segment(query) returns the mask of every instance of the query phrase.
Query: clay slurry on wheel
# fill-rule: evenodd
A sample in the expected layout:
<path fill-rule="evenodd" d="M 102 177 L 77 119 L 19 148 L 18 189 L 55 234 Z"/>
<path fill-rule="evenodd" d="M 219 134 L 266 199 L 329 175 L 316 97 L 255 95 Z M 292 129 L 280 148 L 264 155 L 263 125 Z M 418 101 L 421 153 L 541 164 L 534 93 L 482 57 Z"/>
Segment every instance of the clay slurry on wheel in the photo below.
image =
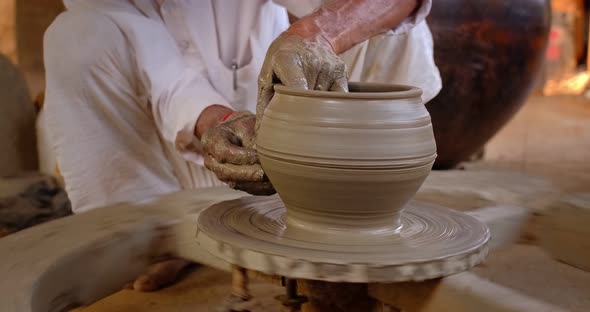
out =
<path fill-rule="evenodd" d="M 286 206 L 289 220 L 311 228 L 337 228 L 355 231 L 390 231 L 399 226 L 400 213 L 405 205 L 415 194 L 429 173 L 436 156 L 436 148 L 429 115 L 422 101 L 420 89 L 409 86 L 366 83 L 349 83 L 350 93 L 294 89 L 279 85 L 275 86 L 275 95 L 265 111 L 257 137 L 257 150 L 262 167 Z"/>
<path fill-rule="evenodd" d="M 275 94 L 264 112 L 257 135 L 257 152 L 263 168 L 279 196 L 271 197 L 245 198 L 213 205 L 200 215 L 198 241 L 210 253 L 231 263 L 245 268 L 293 278 L 349 282 L 382 282 L 413 281 L 439 277 L 463 271 L 481 262 L 486 255 L 489 231 L 485 225 L 469 216 L 443 208 L 437 208 L 411 200 L 430 172 L 436 156 L 436 146 L 429 115 L 422 101 L 420 89 L 408 86 L 362 83 L 350 83 L 350 93 L 306 90 L 275 86 Z"/>
<path fill-rule="evenodd" d="M 487 254 L 487 243 L 490 237 L 489 228 L 472 217 L 449 209 L 415 201 L 410 202 L 402 215 L 400 231 L 394 232 L 371 233 L 366 235 L 344 231 L 305 228 L 286 222 L 284 205 L 278 196 L 266 197 L 249 197 L 218 203 L 205 210 L 199 217 L 197 238 L 200 244 L 212 254 L 231 263 L 253 270 L 296 278 L 316 279 L 330 281 L 363 282 L 394 282 L 430 279 L 464 271 L 480 263 Z"/>

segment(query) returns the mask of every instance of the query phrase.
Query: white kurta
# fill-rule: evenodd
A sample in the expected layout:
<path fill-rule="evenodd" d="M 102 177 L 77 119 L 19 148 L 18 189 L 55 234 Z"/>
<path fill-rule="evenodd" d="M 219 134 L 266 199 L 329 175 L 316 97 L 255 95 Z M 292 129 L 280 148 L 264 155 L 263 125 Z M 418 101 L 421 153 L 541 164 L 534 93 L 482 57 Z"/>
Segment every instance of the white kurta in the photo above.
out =
<path fill-rule="evenodd" d="M 222 104 L 237 110 L 255 111 L 258 74 L 268 46 L 288 25 L 287 9 L 298 16 L 311 12 L 318 1 L 219 0 L 215 1 L 163 0 L 65 0 L 67 10 L 56 19 L 45 34 L 45 59 L 47 82 L 45 109 L 49 136 L 75 213 L 118 202 L 137 202 L 148 201 L 163 193 L 222 184 L 202 164 L 199 142 L 193 136 L 194 125 L 201 111 L 211 104 Z M 424 20 L 430 8 L 430 0 L 424 0 L 419 11 L 396 29 L 358 45 L 341 56 L 348 65 L 351 80 L 410 84 L 423 88 L 426 102 L 435 96 L 441 87 L 439 74 L 433 60 L 431 35 Z"/>

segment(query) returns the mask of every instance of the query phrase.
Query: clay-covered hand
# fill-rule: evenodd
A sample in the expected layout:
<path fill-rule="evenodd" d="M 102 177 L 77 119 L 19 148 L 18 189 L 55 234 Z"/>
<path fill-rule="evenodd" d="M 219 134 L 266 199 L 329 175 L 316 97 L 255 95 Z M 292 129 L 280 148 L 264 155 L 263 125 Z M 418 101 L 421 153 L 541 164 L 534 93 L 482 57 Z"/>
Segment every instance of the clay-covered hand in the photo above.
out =
<path fill-rule="evenodd" d="M 259 76 L 258 85 L 257 119 L 259 123 L 262 115 L 274 93 L 273 85 L 280 82 L 284 85 L 304 89 L 330 91 L 348 91 L 346 65 L 335 53 L 329 42 L 320 36 L 315 36 L 314 39 L 305 38 L 287 31 L 279 36 L 269 47 Z M 257 124 L 257 129 L 261 125 Z"/>
<path fill-rule="evenodd" d="M 206 154 L 205 159 L 205 165 L 209 170 L 213 171 L 220 180 L 228 184 L 232 188 L 244 191 L 254 195 L 273 195 L 275 191 L 270 182 L 264 173 L 258 159 L 255 147 L 255 129 L 256 117 L 252 113 L 246 112 L 234 112 L 227 119 L 216 126 L 210 128 L 202 136 L 201 141 Z"/>
<path fill-rule="evenodd" d="M 323 5 L 312 13 L 299 19 L 295 22 L 269 46 L 259 79 L 257 110 L 257 130 L 264 111 L 273 95 L 273 84 L 279 82 L 288 86 L 312 90 L 347 91 L 347 82 L 345 65 L 337 56 L 357 44 L 396 27 L 414 13 L 418 4 L 423 1 L 413 0 L 334 0 L 324 1 Z"/>

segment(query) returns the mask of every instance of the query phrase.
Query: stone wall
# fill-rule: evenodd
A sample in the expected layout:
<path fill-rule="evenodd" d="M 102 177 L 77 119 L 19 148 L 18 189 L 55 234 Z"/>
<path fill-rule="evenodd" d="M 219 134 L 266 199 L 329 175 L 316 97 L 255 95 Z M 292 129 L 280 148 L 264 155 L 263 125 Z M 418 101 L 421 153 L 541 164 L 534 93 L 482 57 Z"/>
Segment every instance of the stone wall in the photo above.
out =
<path fill-rule="evenodd" d="M 11 61 L 0 54 L 0 177 L 16 175 L 24 171 L 36 170 L 37 166 L 37 152 L 35 134 L 35 113 L 33 103 L 29 94 L 26 83 L 22 74 Z"/>
<path fill-rule="evenodd" d="M 61 0 L 0 0 L 0 176 L 7 176 L 16 175 L 24 171 L 36 170 L 38 168 L 35 121 L 36 115 L 32 99 L 44 90 L 43 40 L 44 32 L 57 15 L 64 10 Z"/>
<path fill-rule="evenodd" d="M 18 0 L 16 6 L 16 25 L 17 51 L 18 65 L 23 71 L 33 98 L 44 89 L 43 41 L 43 36 L 47 28 L 59 13 L 64 10 L 63 5 L 61 0 Z"/>
<path fill-rule="evenodd" d="M 43 36 L 45 31 L 58 14 L 64 10 L 62 0 L 0 0 L 0 53 L 8 58 L 13 64 L 17 64 L 20 70 L 22 70 L 26 80 L 32 97 L 36 97 L 44 88 L 43 42 Z"/>

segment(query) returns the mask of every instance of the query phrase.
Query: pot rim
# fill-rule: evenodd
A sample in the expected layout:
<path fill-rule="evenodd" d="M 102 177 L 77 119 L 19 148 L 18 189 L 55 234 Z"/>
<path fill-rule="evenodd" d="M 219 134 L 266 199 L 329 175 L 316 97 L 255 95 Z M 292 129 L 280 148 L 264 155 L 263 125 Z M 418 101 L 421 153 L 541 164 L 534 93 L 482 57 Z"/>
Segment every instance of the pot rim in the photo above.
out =
<path fill-rule="evenodd" d="M 275 92 L 282 94 L 310 97 L 333 98 L 362 99 L 406 99 L 410 98 L 421 97 L 422 93 L 422 89 L 412 86 L 397 84 L 374 83 L 362 82 L 349 82 L 349 89 L 352 92 L 339 92 L 329 91 L 307 90 L 290 87 L 280 84 L 275 84 L 274 87 Z"/>

